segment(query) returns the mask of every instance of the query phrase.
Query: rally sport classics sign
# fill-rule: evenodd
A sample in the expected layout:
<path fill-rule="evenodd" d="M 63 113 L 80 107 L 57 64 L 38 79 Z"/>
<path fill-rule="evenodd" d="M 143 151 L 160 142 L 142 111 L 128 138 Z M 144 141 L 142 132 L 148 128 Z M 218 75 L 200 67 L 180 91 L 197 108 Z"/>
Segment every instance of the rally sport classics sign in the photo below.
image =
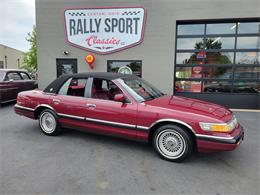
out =
<path fill-rule="evenodd" d="M 97 53 L 104 54 L 112 53 L 121 50 L 134 46 L 141 43 L 143 39 L 144 27 L 145 26 L 146 12 L 144 8 L 140 7 L 123 7 L 117 8 L 108 7 L 104 8 L 90 8 L 70 9 L 66 9 L 64 13 L 65 23 L 65 28 L 67 40 L 71 45 L 90 51 Z"/>

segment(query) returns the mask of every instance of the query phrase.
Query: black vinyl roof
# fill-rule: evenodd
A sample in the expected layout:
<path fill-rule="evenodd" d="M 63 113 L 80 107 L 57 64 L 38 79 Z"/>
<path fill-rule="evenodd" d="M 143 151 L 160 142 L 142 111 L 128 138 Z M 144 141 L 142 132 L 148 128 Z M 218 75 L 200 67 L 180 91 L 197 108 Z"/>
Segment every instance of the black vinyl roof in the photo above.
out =
<path fill-rule="evenodd" d="M 138 77 L 134 75 L 124 74 L 117 73 L 101 72 L 92 72 L 90 73 L 82 73 L 66 75 L 60 77 L 55 80 L 46 87 L 43 91 L 47 93 L 58 93 L 58 92 L 60 88 L 64 83 L 66 81 L 70 78 L 87 78 L 91 77 L 96 78 L 110 80 L 114 80 L 120 78 L 130 78 L 137 79 Z"/>

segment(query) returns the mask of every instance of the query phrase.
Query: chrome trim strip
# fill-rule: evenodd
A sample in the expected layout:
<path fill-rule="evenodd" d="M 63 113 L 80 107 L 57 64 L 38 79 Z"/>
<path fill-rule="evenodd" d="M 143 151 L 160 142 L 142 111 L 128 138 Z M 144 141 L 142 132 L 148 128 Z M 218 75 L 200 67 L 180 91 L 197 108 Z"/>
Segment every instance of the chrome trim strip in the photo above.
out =
<path fill-rule="evenodd" d="M 86 117 L 82 117 L 73 115 L 64 114 L 60 113 L 57 113 L 58 115 L 59 116 L 71 118 L 75 119 L 84 120 L 85 118 Z"/>
<path fill-rule="evenodd" d="M 46 107 L 54 111 L 55 111 L 54 108 L 46 104 L 40 104 L 36 106 L 35 109 L 35 110 L 40 107 L 43 106 L 41 107 Z"/>
<path fill-rule="evenodd" d="M 194 134 L 196 134 L 192 127 L 188 124 L 182 121 L 175 119 L 171 119 L 168 118 L 164 119 L 160 119 L 151 124 L 149 128 L 150 129 L 155 125 L 161 122 L 173 122 L 181 124 L 185 126 L 191 130 Z"/>
<path fill-rule="evenodd" d="M 0 102 L 1 103 L 6 103 L 16 101 L 16 99 L 13 99 L 9 100 Z"/>
<path fill-rule="evenodd" d="M 136 125 L 121 123 L 115 122 L 103 120 L 91 118 L 85 118 L 86 121 L 97 122 L 106 124 L 115 125 L 127 127 L 132 128 L 136 128 Z"/>
<path fill-rule="evenodd" d="M 201 138 L 209 138 L 221 140 L 232 140 L 236 137 L 223 137 L 210 135 L 196 134 L 195 133 L 196 137 Z"/>
<path fill-rule="evenodd" d="M 137 124 L 136 128 L 142 130 L 149 130 L 149 127 L 143 126 L 138 126 Z"/>
<path fill-rule="evenodd" d="M 34 111 L 35 109 L 27 107 L 21 106 L 17 104 L 16 103 L 14 107 L 17 108 L 30 111 Z"/>

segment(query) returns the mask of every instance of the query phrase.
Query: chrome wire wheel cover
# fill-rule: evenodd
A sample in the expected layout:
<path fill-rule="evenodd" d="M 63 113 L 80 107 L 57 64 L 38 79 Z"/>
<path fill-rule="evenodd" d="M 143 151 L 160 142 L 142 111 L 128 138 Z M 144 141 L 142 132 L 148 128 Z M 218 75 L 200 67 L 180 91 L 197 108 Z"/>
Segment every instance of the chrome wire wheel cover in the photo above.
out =
<path fill-rule="evenodd" d="M 51 113 L 47 112 L 45 112 L 41 115 L 40 120 L 40 125 L 42 129 L 45 133 L 49 133 L 48 134 L 53 132 L 56 128 L 56 121 L 54 117 Z"/>
<path fill-rule="evenodd" d="M 162 131 L 158 134 L 158 135 L 156 139 L 156 144 L 159 151 L 164 157 L 171 159 L 175 159 L 180 157 L 181 156 L 182 156 L 186 149 L 186 144 L 184 139 L 182 135 L 176 131 L 175 131 L 171 129 L 167 129 Z"/>

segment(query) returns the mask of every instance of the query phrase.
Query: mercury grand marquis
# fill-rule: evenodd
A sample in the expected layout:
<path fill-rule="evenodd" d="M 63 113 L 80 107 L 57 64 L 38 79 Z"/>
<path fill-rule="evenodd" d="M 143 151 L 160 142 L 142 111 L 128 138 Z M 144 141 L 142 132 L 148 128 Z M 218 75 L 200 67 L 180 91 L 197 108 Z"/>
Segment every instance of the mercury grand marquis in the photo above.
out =
<path fill-rule="evenodd" d="M 226 151 L 235 149 L 241 142 L 244 136 L 244 132 L 242 127 L 238 122 L 234 114 L 227 108 L 211 103 L 194 99 L 169 95 L 163 93 L 142 79 L 133 75 L 120 74 L 116 73 L 82 73 L 78 74 L 61 76 L 50 84 L 44 91 L 36 90 L 21 92 L 18 95 L 15 107 L 15 112 L 20 115 L 39 120 L 39 125 L 42 132 L 47 135 L 57 135 L 62 132 L 62 128 L 68 128 L 102 134 L 122 137 L 151 143 L 156 151 L 162 158 L 172 161 L 179 162 L 185 159 L 194 151 L 205 152 Z"/>

